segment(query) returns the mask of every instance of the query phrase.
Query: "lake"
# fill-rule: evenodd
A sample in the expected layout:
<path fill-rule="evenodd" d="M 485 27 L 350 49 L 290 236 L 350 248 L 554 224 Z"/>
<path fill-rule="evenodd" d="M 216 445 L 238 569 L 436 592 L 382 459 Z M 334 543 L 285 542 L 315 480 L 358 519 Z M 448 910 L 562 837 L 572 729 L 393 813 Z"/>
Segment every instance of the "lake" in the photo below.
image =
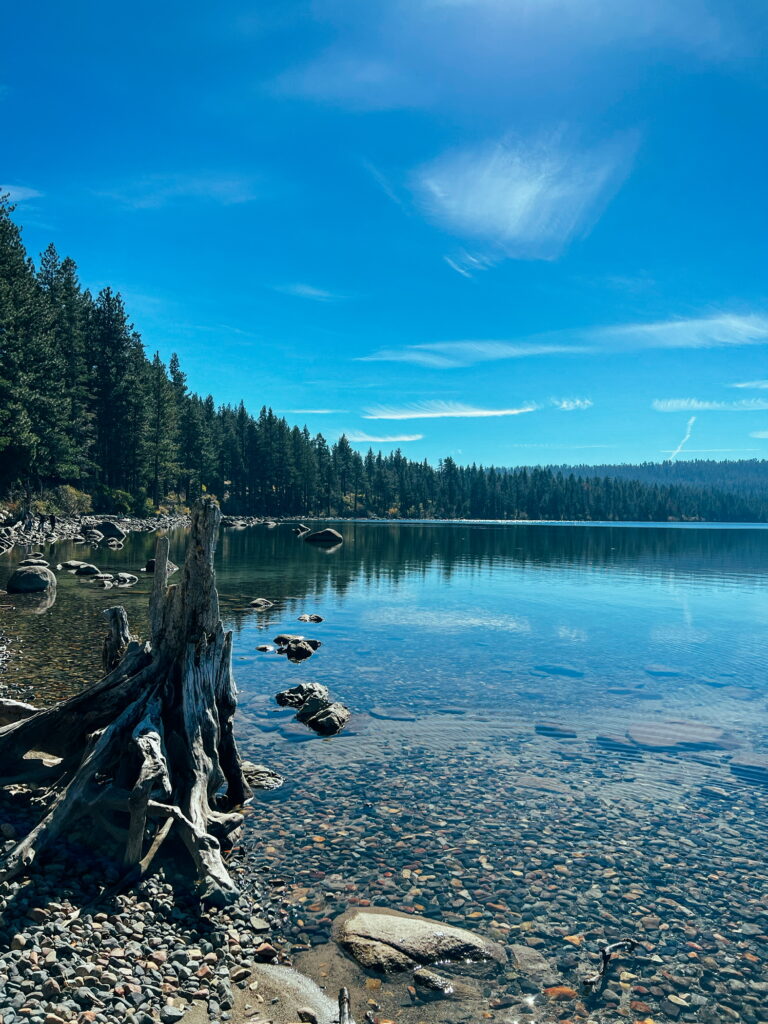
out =
<path fill-rule="evenodd" d="M 768 626 L 768 530 L 757 526 L 344 523 L 344 545 L 332 552 L 299 541 L 286 525 L 223 530 L 217 557 L 217 579 L 225 625 L 234 630 L 234 670 L 240 693 L 238 731 L 242 754 L 285 775 L 285 788 L 259 797 L 252 807 L 245 843 L 257 877 L 269 879 L 285 896 L 284 930 L 300 960 L 327 941 L 331 919 L 351 905 L 380 905 L 440 918 L 546 954 L 563 977 L 576 980 L 588 952 L 628 935 L 641 942 L 631 978 L 610 983 L 599 1009 L 607 1018 L 764 1021 L 768 1000 L 765 829 L 768 800 L 768 689 L 764 640 Z M 6 695 L 43 702 L 65 696 L 98 678 L 104 607 L 124 603 L 134 630 L 145 634 L 150 576 L 130 590 L 104 590 L 61 572 L 55 604 L 42 612 L 36 599 L 3 598 L 1 626 L 20 642 L 20 656 L 1 679 Z M 274 703 L 274 694 L 303 680 L 322 683 L 354 712 L 346 731 L 330 739 L 318 738 Z M 105 571 L 138 570 L 154 552 L 153 535 L 131 535 L 120 552 L 59 543 L 49 559 L 88 558 Z M 282 632 L 298 632 L 323 641 L 316 655 L 300 665 L 254 649 Z M 510 1007 L 526 995 L 514 971 L 501 971 L 473 979 L 485 998 Z M 183 560 L 184 530 L 171 535 L 171 559 Z M 265 613 L 247 607 L 256 596 L 275 602 Z M 318 625 L 297 623 L 304 612 L 323 616 Z M 19 559 L 17 555 L 0 560 L 3 572 Z"/>

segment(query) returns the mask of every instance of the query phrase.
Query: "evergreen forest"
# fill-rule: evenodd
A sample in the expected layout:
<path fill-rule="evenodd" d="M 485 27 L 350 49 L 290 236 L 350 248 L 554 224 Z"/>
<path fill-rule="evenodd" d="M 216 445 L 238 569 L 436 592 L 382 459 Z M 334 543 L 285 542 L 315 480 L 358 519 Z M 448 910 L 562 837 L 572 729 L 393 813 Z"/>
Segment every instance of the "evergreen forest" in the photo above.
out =
<path fill-rule="evenodd" d="M 257 413 L 192 393 L 176 355 L 166 365 L 156 353 L 150 359 L 119 294 L 107 287 L 95 295 L 80 285 L 76 264 L 49 246 L 36 264 L 27 253 L 10 203 L 0 199 L 0 496 L 4 504 L 66 514 L 90 512 L 148 514 L 155 510 L 188 507 L 203 491 L 217 495 L 227 512 L 238 515 L 508 519 L 768 522 L 768 462 L 689 462 L 612 466 L 496 468 L 479 465 L 461 466 L 448 456 L 436 466 L 407 459 L 399 449 L 387 454 L 355 451 L 344 435 L 330 445 L 322 435 L 289 423 L 265 406 Z"/>

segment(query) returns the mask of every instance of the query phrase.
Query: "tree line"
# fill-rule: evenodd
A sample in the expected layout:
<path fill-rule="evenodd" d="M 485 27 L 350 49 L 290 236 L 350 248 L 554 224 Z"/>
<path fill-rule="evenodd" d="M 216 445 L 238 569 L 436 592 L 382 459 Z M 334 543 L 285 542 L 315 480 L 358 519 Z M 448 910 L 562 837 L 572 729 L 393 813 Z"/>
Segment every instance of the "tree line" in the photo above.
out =
<path fill-rule="evenodd" d="M 436 465 L 407 459 L 400 451 L 359 453 L 343 435 L 331 446 L 323 436 L 291 424 L 265 406 L 255 416 L 243 405 L 217 405 L 213 397 L 193 394 L 176 355 L 166 365 L 157 353 L 150 359 L 118 293 L 107 287 L 95 296 L 79 282 L 76 264 L 49 245 L 36 265 L 25 249 L 11 203 L 0 198 L 0 494 L 53 511 L 148 512 L 159 507 L 189 505 L 203 492 L 216 494 L 226 511 L 240 515 L 294 515 L 509 519 L 768 521 L 767 489 L 720 487 L 708 480 L 638 479 L 641 474 L 593 473 L 593 467 L 539 467 L 510 469 L 458 464 L 449 456 Z"/>

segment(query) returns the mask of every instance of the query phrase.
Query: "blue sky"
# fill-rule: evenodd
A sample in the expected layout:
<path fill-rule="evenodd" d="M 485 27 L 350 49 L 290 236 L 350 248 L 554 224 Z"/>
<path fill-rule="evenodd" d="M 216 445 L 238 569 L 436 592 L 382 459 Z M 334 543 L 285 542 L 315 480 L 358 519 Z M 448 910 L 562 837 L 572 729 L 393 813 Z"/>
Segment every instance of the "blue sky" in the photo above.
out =
<path fill-rule="evenodd" d="M 503 464 L 765 457 L 768 453 L 768 340 L 766 156 L 766 18 L 762 0 L 371 0 L 262 0 L 255 4 L 44 2 L 23 11 L 19 4 L 5 13 L 0 72 L 0 180 L 16 199 L 26 244 L 37 253 L 51 240 L 78 263 L 84 285 L 118 287 L 149 352 L 179 353 L 192 389 L 257 410 L 264 404 L 333 440 L 344 431 L 360 449 L 401 447 L 410 457 Z"/>

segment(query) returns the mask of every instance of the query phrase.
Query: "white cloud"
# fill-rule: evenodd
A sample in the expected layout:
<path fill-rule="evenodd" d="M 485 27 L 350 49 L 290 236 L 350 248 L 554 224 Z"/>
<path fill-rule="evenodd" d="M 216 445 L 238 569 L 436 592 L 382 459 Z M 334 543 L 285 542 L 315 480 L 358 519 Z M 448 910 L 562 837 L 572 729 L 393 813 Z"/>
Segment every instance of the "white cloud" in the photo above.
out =
<path fill-rule="evenodd" d="M 249 202 L 257 198 L 252 181 L 239 176 L 222 176 L 214 174 L 195 175 L 150 175 L 116 188 L 99 192 L 102 196 L 113 199 L 132 209 L 157 209 L 180 200 L 201 199 L 224 205 L 235 205 Z"/>
<path fill-rule="evenodd" d="M 445 418 L 479 418 L 512 416 L 535 411 L 538 407 L 534 403 L 522 407 L 502 409 L 487 409 L 466 405 L 462 403 L 439 400 L 429 400 L 401 407 L 378 406 L 367 409 L 362 418 L 374 420 L 388 419 L 395 420 Z"/>
<path fill-rule="evenodd" d="M 753 438 L 760 439 L 768 439 L 768 431 L 758 431 L 752 432 L 749 436 Z"/>
<path fill-rule="evenodd" d="M 763 390 L 768 388 L 768 380 L 755 380 L 755 381 L 736 383 L 730 385 L 731 387 L 745 389 Z"/>
<path fill-rule="evenodd" d="M 762 451 L 758 448 L 719 448 L 715 449 L 686 449 L 686 455 L 693 454 L 733 453 L 745 453 Z M 669 454 L 673 459 L 677 451 L 667 450 L 662 450 L 660 454 Z"/>
<path fill-rule="evenodd" d="M 7 194 L 12 203 L 16 203 L 31 199 L 43 197 L 43 193 L 35 189 L 24 186 L 6 184 L 0 186 L 0 196 Z"/>
<path fill-rule="evenodd" d="M 574 238 L 586 234 L 628 171 L 636 146 L 636 138 L 626 135 L 588 149 L 570 146 L 558 132 L 531 142 L 507 140 L 455 151 L 417 169 L 414 175 L 414 189 L 424 214 L 439 227 L 455 236 L 489 245 L 491 249 L 476 256 L 462 254 L 450 258 L 450 265 L 464 275 L 502 258 L 555 260 Z"/>
<path fill-rule="evenodd" d="M 527 336 L 516 340 L 471 340 L 422 343 L 399 348 L 381 349 L 367 356 L 359 357 L 360 361 L 385 361 L 410 363 L 435 368 L 450 368 L 463 367 L 487 361 L 554 355 L 608 354 L 655 349 L 700 349 L 747 346 L 768 344 L 768 317 L 761 314 L 744 315 L 723 313 L 714 316 L 561 330 Z M 755 381 L 750 384 L 733 385 L 739 387 L 768 387 L 768 382 Z"/>
<path fill-rule="evenodd" d="M 652 406 L 655 410 L 663 412 L 715 411 L 728 412 L 748 412 L 768 410 L 768 399 L 748 399 L 730 402 L 701 400 L 692 398 L 683 398 L 681 399 L 657 399 L 653 401 Z"/>
<path fill-rule="evenodd" d="M 387 443 L 410 442 L 422 440 L 424 436 L 423 434 L 407 434 L 384 436 L 373 436 L 366 433 L 353 431 L 346 433 L 347 440 L 351 443 Z"/>
<path fill-rule="evenodd" d="M 412 363 L 429 367 L 444 368 L 462 367 L 485 361 L 581 353 L 592 351 L 587 347 L 562 344 L 519 343 L 489 340 L 427 343 L 409 346 L 402 349 L 383 349 L 364 357 L 358 357 L 358 361 L 387 361 Z"/>
<path fill-rule="evenodd" d="M 592 399 L 570 398 L 568 399 L 552 399 L 552 404 L 562 411 L 570 411 L 587 409 L 593 406 Z"/>
<path fill-rule="evenodd" d="M 309 285 L 301 283 L 296 283 L 282 286 L 276 286 L 274 290 L 290 295 L 321 302 L 334 301 L 342 297 L 334 293 Z"/>
<path fill-rule="evenodd" d="M 587 332 L 597 341 L 601 341 L 607 346 L 642 348 L 689 348 L 693 349 L 767 344 L 768 340 L 768 317 L 761 315 L 720 314 L 715 316 L 630 324 L 597 328 Z"/>

